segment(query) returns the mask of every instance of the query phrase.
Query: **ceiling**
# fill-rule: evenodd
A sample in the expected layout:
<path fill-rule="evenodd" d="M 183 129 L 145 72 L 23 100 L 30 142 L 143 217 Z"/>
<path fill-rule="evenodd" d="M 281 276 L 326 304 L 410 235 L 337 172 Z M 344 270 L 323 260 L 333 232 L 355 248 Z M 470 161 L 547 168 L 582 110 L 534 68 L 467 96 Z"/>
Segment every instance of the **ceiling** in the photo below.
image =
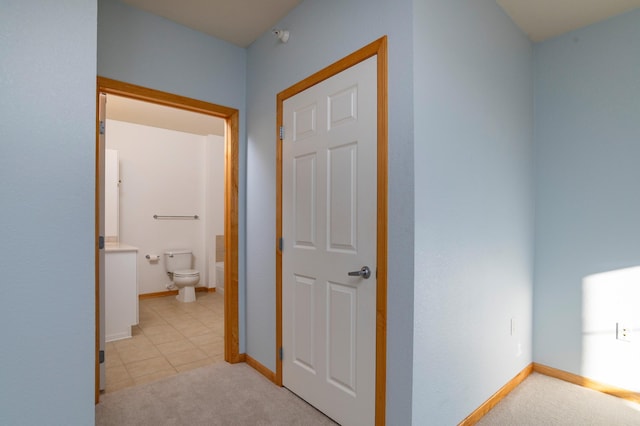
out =
<path fill-rule="evenodd" d="M 303 0 L 120 0 L 129 5 L 166 18 L 191 28 L 245 48 L 273 26 L 299 4 Z M 640 6 L 640 0 L 495 0 L 533 42 L 539 42 L 631 10 Z"/>
<path fill-rule="evenodd" d="M 212 116 L 156 104 L 108 94 L 107 98 L 106 115 L 107 119 L 120 121 L 200 135 L 224 135 L 225 123 L 224 119 L 218 118 Z"/>
<path fill-rule="evenodd" d="M 640 7 L 640 0 L 496 0 L 512 19 L 532 41 L 539 42 L 597 22 L 631 10 Z"/>
<path fill-rule="evenodd" d="M 220 39 L 225 40 L 240 47 L 246 47 L 268 30 L 300 3 L 303 0 L 121 0 L 122 2 L 170 20 Z"/>

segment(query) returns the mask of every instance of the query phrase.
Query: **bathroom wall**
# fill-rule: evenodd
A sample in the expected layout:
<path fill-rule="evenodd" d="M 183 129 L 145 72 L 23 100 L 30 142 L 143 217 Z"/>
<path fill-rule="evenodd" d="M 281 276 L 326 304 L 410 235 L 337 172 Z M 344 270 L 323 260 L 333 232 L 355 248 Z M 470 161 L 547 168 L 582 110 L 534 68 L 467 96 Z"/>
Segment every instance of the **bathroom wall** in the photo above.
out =
<path fill-rule="evenodd" d="M 220 287 L 224 283 L 217 283 L 215 270 L 217 257 L 224 256 L 224 245 L 219 248 L 220 253 L 217 252 L 217 244 L 216 236 L 224 236 L 224 190 L 225 186 L 224 163 L 224 137 L 215 135 L 207 135 L 205 142 L 205 210 L 207 213 L 207 219 L 205 223 L 205 244 L 207 268 L 207 275 L 206 279 L 201 277 L 202 282 L 205 282 L 209 288 Z"/>
<path fill-rule="evenodd" d="M 105 161 L 104 172 L 105 184 L 104 207 L 105 211 L 104 216 L 105 223 L 104 228 L 104 235 L 107 242 L 117 242 L 119 230 L 119 160 L 117 150 L 109 149 L 105 149 Z"/>
<path fill-rule="evenodd" d="M 170 282 L 165 270 L 163 252 L 170 248 L 191 248 L 194 255 L 194 266 L 201 274 L 200 286 L 215 286 L 215 267 L 207 268 L 208 258 L 215 257 L 215 253 L 208 253 L 207 238 L 215 248 L 215 235 L 223 232 L 223 194 L 224 180 L 208 184 L 207 177 L 219 179 L 224 167 L 223 147 L 224 139 L 219 136 L 203 136 L 111 120 L 107 120 L 107 148 L 118 150 L 120 161 L 120 241 L 138 247 L 138 281 L 140 294 L 162 292 Z M 197 215 L 200 220 L 155 220 L 153 215 Z M 151 262 L 145 258 L 146 254 L 161 255 L 159 262 Z"/>

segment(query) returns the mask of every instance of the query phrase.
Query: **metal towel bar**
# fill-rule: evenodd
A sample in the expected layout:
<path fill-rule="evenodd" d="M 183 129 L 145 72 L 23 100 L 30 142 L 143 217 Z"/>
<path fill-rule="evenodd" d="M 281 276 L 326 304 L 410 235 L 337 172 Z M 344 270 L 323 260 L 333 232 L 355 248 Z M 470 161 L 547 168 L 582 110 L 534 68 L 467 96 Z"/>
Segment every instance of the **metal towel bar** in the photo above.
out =
<path fill-rule="evenodd" d="M 200 219 L 198 215 L 187 216 L 173 215 L 154 215 L 153 218 L 157 220 L 172 220 L 170 219 L 177 220 L 183 219 L 188 220 L 195 220 Z"/>

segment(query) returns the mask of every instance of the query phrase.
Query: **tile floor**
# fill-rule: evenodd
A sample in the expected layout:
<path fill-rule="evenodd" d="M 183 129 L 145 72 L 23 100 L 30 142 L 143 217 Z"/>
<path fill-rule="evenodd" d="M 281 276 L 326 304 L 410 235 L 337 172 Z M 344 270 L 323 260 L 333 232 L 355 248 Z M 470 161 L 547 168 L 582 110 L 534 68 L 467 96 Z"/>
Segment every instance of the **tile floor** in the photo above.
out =
<path fill-rule="evenodd" d="M 196 302 L 188 303 L 179 302 L 172 296 L 142 300 L 139 304 L 139 325 L 132 328 L 132 338 L 107 343 L 105 352 L 106 374 L 106 393 L 156 380 L 206 365 L 224 361 L 223 295 L 218 293 L 198 293 Z"/>

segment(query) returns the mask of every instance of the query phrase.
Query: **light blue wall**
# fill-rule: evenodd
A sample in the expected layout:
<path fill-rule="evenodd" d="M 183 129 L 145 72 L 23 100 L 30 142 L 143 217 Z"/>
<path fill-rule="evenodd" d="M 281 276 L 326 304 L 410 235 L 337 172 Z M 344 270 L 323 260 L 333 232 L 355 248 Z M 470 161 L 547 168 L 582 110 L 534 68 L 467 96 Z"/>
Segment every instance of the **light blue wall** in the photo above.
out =
<path fill-rule="evenodd" d="M 275 369 L 275 233 L 276 97 L 277 93 L 341 58 L 386 34 L 389 38 L 389 259 L 387 419 L 389 424 L 410 424 L 411 408 L 411 357 L 413 289 L 413 148 L 411 1 L 359 0 L 306 0 L 278 24 L 291 32 L 288 44 L 282 44 L 269 32 L 248 48 L 247 116 L 248 154 L 247 181 L 247 353 L 270 369 Z"/>
<path fill-rule="evenodd" d="M 246 50 L 226 42 L 185 27 L 163 18 L 126 5 L 116 0 L 99 0 L 98 27 L 98 75 L 146 87 L 238 109 L 240 113 L 239 223 L 239 279 L 240 351 L 245 352 L 245 283 L 245 200 L 246 138 L 245 134 L 246 60 Z"/>
<path fill-rule="evenodd" d="M 117 0 L 99 0 L 98 31 L 98 69 L 99 75 L 201 100 L 239 109 L 244 109 L 246 70 L 246 50 L 221 40 L 183 26 L 163 18 L 129 6 Z"/>
<path fill-rule="evenodd" d="M 535 49 L 536 177 L 537 186 L 535 291 L 534 298 L 534 361 L 577 374 L 582 374 L 582 279 L 591 274 L 640 265 L 640 199 L 638 195 L 640 147 L 640 9 L 537 45 Z M 607 332 L 614 336 L 614 323 Z"/>
<path fill-rule="evenodd" d="M 0 425 L 88 425 L 94 423 L 94 362 L 95 356 L 94 265 L 95 111 L 96 38 L 96 1 L 82 0 L 43 1 L 3 0 L 0 9 L 0 218 L 1 223 L 0 266 L 3 281 L 0 301 Z"/>
<path fill-rule="evenodd" d="M 533 128 L 532 47 L 527 39 L 493 0 L 431 0 L 414 2 L 415 222 L 415 269 L 413 413 L 413 424 L 453 425 L 461 421 L 531 362 L 531 318 L 533 259 L 533 191 L 532 136 Z M 515 336 L 510 336 L 510 318 L 516 321 Z M 519 343 L 523 354 L 517 356 Z"/>

